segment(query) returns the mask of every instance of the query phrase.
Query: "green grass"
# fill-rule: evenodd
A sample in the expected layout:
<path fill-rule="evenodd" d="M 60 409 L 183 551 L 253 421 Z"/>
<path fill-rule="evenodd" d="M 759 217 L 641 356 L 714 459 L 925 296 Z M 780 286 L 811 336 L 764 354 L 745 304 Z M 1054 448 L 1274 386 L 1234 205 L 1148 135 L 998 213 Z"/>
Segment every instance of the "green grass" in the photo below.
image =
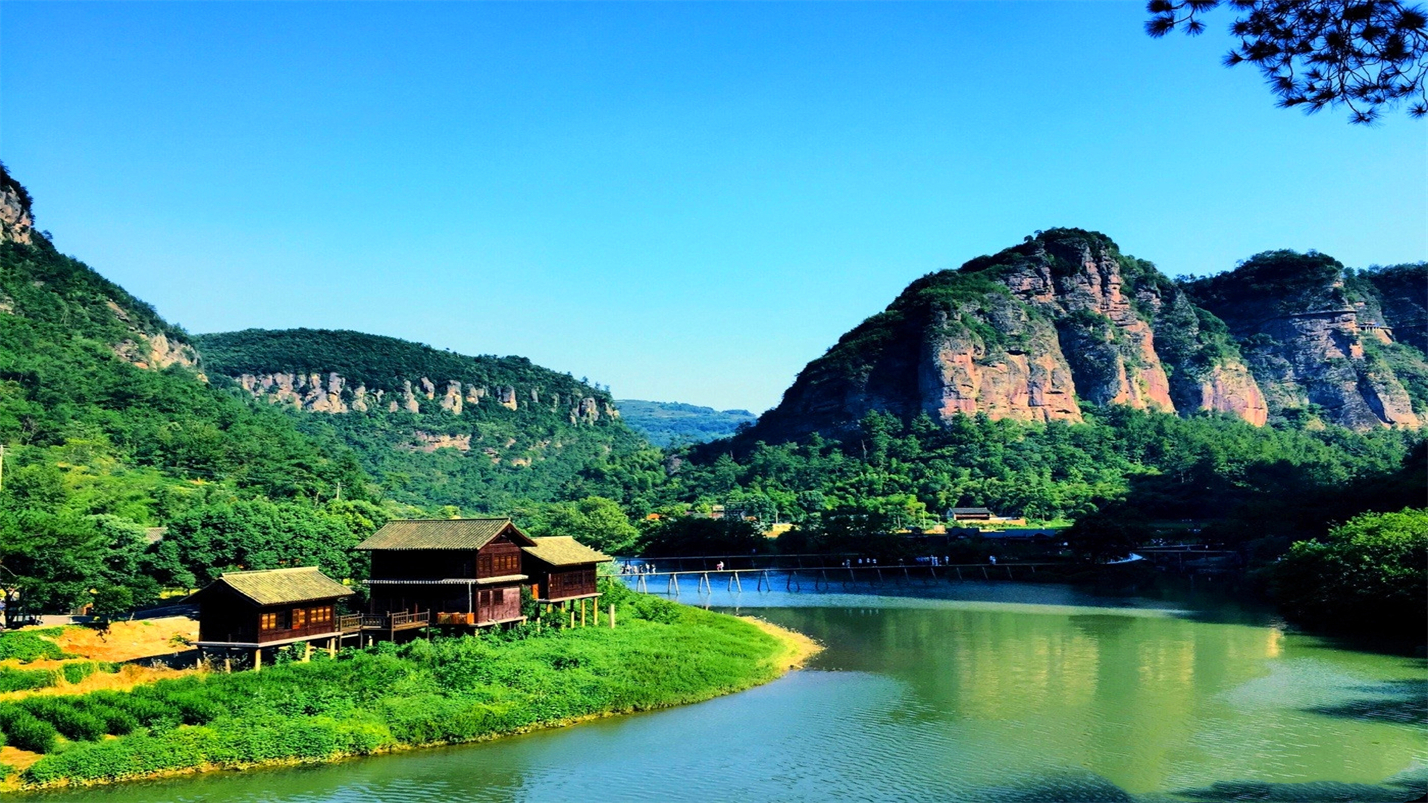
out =
<path fill-rule="evenodd" d="M 284 761 L 313 762 L 397 747 L 469 741 L 600 714 L 654 709 L 700 701 L 776 678 L 779 640 L 740 620 L 633 593 L 607 580 L 605 602 L 616 601 L 618 628 L 590 627 L 534 633 L 533 627 L 484 636 L 439 639 L 340 652 L 338 658 L 277 665 L 256 673 L 194 675 L 121 692 L 45 697 L 43 703 L 0 708 L 0 726 L 17 723 L 27 741 L 49 747 L 46 755 L 21 775 L 25 785 L 104 782 L 206 766 L 237 766 Z M 67 741 L 54 740 L 51 727 Z"/>

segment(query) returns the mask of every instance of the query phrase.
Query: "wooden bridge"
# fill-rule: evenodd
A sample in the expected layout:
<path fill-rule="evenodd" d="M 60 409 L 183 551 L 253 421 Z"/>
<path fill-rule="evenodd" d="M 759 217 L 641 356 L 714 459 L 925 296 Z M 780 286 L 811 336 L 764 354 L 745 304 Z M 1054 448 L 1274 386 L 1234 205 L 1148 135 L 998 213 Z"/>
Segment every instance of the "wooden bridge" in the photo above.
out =
<path fill-rule="evenodd" d="M 868 564 L 809 566 L 790 569 L 757 568 L 638 572 L 626 576 L 638 591 L 649 592 L 649 579 L 665 578 L 665 594 L 680 596 L 681 578 L 696 578 L 696 593 L 712 593 L 712 578 L 726 579 L 727 590 L 743 593 L 743 578 L 749 577 L 757 592 L 773 591 L 776 583 L 775 574 L 783 578 L 786 592 L 802 591 L 806 582 L 815 591 L 827 591 L 837 582 L 845 589 L 853 582 L 909 582 L 915 578 L 925 582 L 974 580 L 1027 579 L 1035 575 L 1037 567 L 1060 566 L 1055 563 L 1035 563 L 963 564 L 902 563 L 888 565 Z"/>

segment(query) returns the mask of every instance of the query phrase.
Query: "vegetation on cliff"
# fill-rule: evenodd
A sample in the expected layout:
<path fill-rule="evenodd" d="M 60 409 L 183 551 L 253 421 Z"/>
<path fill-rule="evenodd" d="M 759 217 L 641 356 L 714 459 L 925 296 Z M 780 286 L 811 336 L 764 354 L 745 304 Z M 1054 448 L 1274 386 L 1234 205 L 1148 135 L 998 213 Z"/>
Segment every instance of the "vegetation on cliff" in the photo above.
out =
<path fill-rule="evenodd" d="M 22 773 L 22 784 L 93 783 L 200 769 L 286 762 L 313 762 L 415 746 L 456 743 L 565 723 L 586 717 L 660 708 L 695 702 L 767 682 L 785 671 L 787 645 L 761 628 L 741 620 L 634 593 L 607 580 L 605 601 L 616 601 L 618 627 L 556 628 L 529 625 L 503 632 L 342 651 L 334 661 L 319 651 L 310 663 L 285 661 L 260 673 L 201 674 L 120 691 L 37 698 L 0 705 L 0 723 L 13 743 L 29 729 L 48 736 L 26 742 L 47 754 Z"/>

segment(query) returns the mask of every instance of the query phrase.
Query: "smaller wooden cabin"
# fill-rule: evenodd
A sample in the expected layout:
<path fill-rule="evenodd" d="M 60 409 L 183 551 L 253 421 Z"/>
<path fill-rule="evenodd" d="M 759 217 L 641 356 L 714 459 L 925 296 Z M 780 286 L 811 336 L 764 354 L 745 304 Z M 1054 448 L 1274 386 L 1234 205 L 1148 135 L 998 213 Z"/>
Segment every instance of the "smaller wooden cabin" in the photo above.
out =
<path fill-rule="evenodd" d="M 551 603 L 598 597 L 597 576 L 597 565 L 614 559 L 567 536 L 533 538 L 534 544 L 523 547 L 525 572 L 531 579 L 533 596 L 539 601 Z"/>
<path fill-rule="evenodd" d="M 251 649 L 258 653 L 261 649 L 303 642 L 326 641 L 329 649 L 333 649 L 344 634 L 355 634 L 361 626 L 358 618 L 339 615 L 336 602 L 354 594 L 348 588 L 326 576 L 317 567 L 295 567 L 271 570 L 226 572 L 191 597 L 200 606 L 198 648 Z"/>
<path fill-rule="evenodd" d="M 957 507 L 951 509 L 949 518 L 953 521 L 988 521 L 993 518 L 993 514 L 990 509 L 983 507 Z"/>

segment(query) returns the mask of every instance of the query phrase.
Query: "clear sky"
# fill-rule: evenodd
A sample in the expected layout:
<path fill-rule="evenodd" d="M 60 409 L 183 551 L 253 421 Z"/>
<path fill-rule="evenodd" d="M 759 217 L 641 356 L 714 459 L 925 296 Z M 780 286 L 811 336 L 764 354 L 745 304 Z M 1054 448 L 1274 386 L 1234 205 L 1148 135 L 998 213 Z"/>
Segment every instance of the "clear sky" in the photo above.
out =
<path fill-rule="evenodd" d="M 56 242 L 193 332 L 294 327 L 349 328 L 407 338 L 465 353 L 513 354 L 611 386 L 616 396 L 762 409 L 773 405 L 801 367 L 918 276 L 1015 243 L 1034 230 L 1063 225 L 1100 230 L 1170 274 L 1218 272 L 1265 248 L 1319 249 L 1355 266 L 1428 258 L 1428 127 L 1397 113 L 1377 128 L 1350 127 L 1342 114 L 1277 110 L 1253 68 L 1222 68 L 1228 11 L 1211 16 L 1212 35 L 1151 40 L 1142 31 L 1143 3 L 681 4 L 272 3 L 38 4 L 0 4 L 0 156 L 36 198 L 37 222 Z"/>

